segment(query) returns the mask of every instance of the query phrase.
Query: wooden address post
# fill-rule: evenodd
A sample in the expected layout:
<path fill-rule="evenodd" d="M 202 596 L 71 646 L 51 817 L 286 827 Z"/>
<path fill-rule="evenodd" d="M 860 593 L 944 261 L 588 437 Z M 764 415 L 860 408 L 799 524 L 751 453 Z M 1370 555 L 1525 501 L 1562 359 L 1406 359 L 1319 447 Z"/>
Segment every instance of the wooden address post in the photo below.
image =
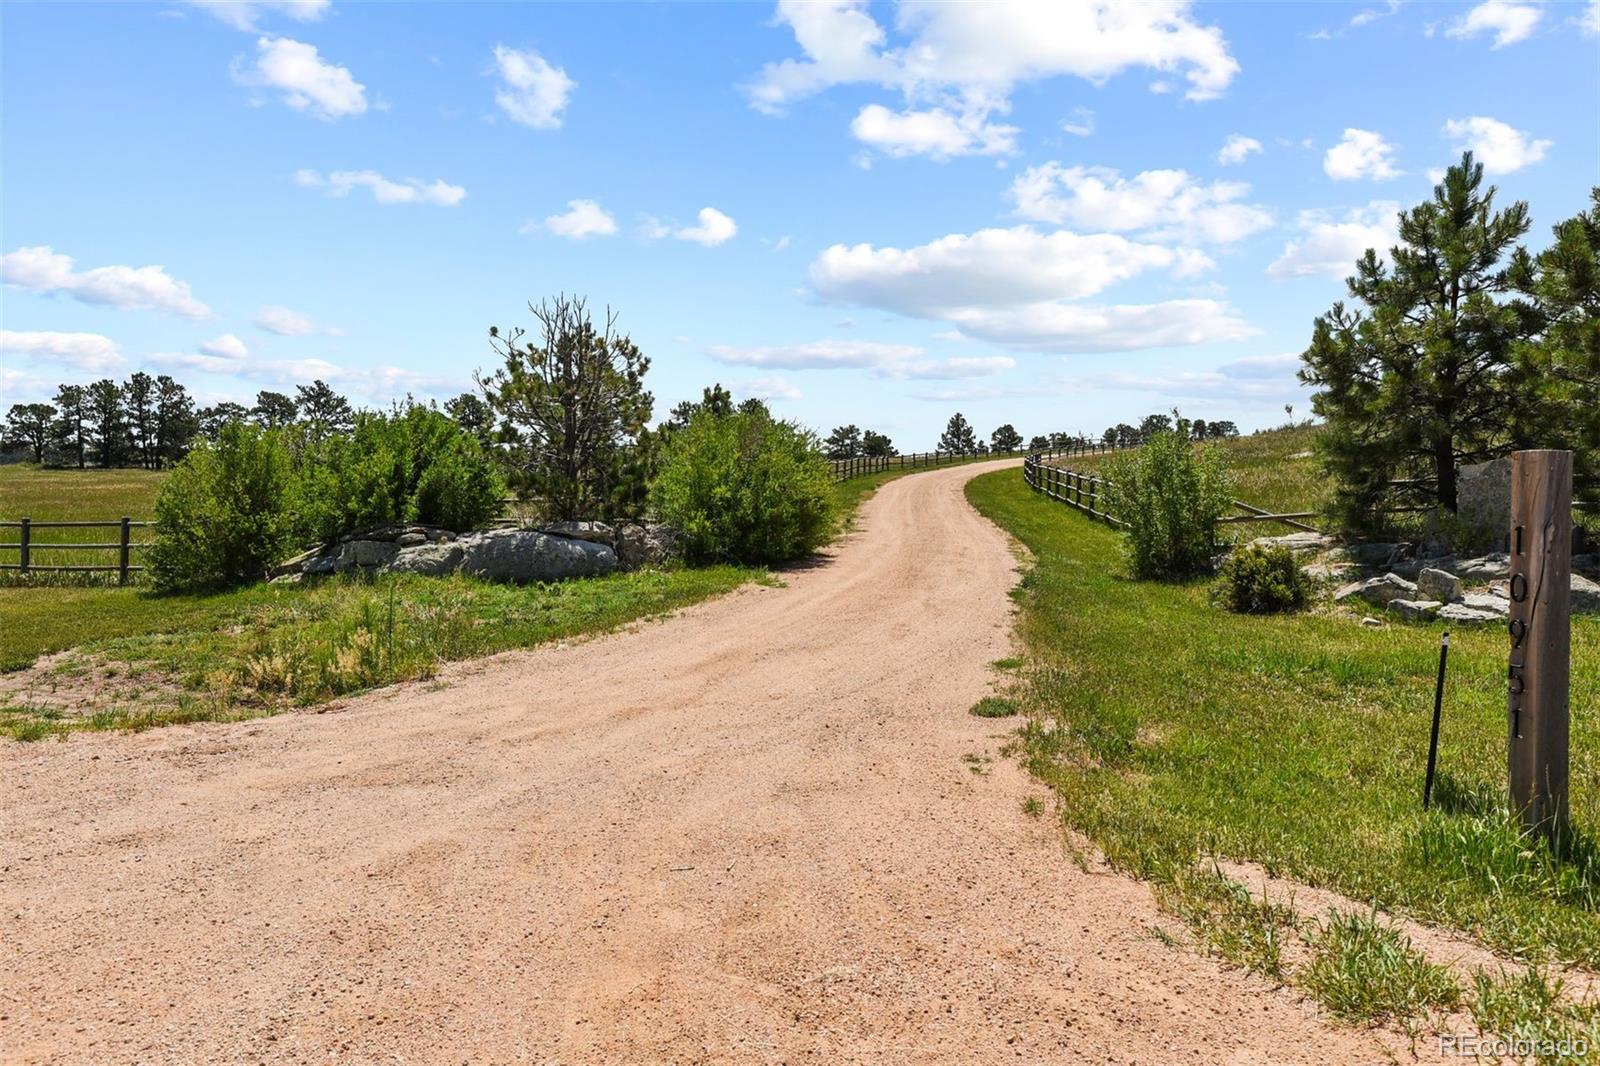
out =
<path fill-rule="evenodd" d="M 1527 828 L 1555 834 L 1564 832 L 1567 815 L 1568 783 L 1572 452 L 1560 450 L 1526 450 L 1512 455 L 1508 700 L 1510 800 Z"/>

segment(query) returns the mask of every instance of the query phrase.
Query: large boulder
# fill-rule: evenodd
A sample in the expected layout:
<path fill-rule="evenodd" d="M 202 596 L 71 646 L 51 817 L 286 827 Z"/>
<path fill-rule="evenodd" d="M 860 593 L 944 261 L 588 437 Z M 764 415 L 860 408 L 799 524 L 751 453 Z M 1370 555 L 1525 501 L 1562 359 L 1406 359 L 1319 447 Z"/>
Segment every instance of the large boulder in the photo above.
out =
<path fill-rule="evenodd" d="M 1459 624 L 1485 624 L 1499 621 L 1502 616 L 1492 611 L 1484 610 L 1457 603 L 1450 603 L 1440 608 L 1436 616 L 1439 620 Z"/>
<path fill-rule="evenodd" d="M 668 526 L 659 524 L 626 524 L 618 527 L 615 547 L 620 567 L 629 571 L 664 564 L 680 553 L 680 537 L 676 530 Z"/>
<path fill-rule="evenodd" d="M 1600 613 L 1600 584 L 1575 572 L 1571 575 L 1570 596 L 1571 611 L 1581 613 Z"/>
<path fill-rule="evenodd" d="M 1376 606 L 1385 606 L 1396 600 L 1408 600 L 1417 596 L 1418 591 L 1417 584 L 1391 573 L 1347 585 L 1336 591 L 1334 598 L 1337 602 L 1355 597 Z"/>
<path fill-rule="evenodd" d="M 555 536 L 532 530 L 502 529 L 469 535 L 458 542 L 464 550 L 461 572 L 489 580 L 519 583 L 544 582 L 607 574 L 617 569 L 617 555 L 609 546 L 591 541 Z"/>
<path fill-rule="evenodd" d="M 1443 569 L 1429 567 L 1421 570 L 1416 577 L 1416 588 L 1423 598 L 1448 603 L 1458 602 L 1462 599 L 1463 593 L 1461 580 L 1453 574 Z"/>
<path fill-rule="evenodd" d="M 598 521 L 583 521 L 571 520 L 540 526 L 538 531 L 554 536 L 593 542 L 615 547 L 617 539 L 617 531 L 609 524 Z"/>
<path fill-rule="evenodd" d="M 1509 577 L 1509 555 L 1505 553 L 1491 553 L 1460 562 L 1455 569 L 1457 575 L 1467 581 L 1487 581 Z"/>
<path fill-rule="evenodd" d="M 1504 457 L 1483 463 L 1461 466 L 1458 471 L 1457 512 L 1461 536 L 1467 546 L 1474 547 L 1504 548 L 1509 536 L 1511 496 L 1511 458 Z"/>
<path fill-rule="evenodd" d="M 1358 564 L 1380 566 L 1399 560 L 1407 551 L 1407 545 L 1392 543 L 1364 543 L 1345 546 L 1343 550 L 1349 560 Z"/>
<path fill-rule="evenodd" d="M 401 547 L 394 559 L 384 568 L 386 572 L 415 574 L 426 576 L 443 576 L 456 572 L 465 560 L 465 549 L 460 542 L 440 542 L 436 543 L 422 543 Z"/>
<path fill-rule="evenodd" d="M 1316 555 L 1334 546 L 1336 539 L 1330 536 L 1314 532 L 1299 532 L 1285 535 L 1260 537 L 1251 541 L 1249 546 L 1267 548 L 1285 548 L 1297 555 Z"/>
<path fill-rule="evenodd" d="M 1509 614 L 1509 599 L 1491 594 L 1479 592 L 1469 592 L 1464 595 L 1459 605 L 1473 610 L 1487 612 L 1498 618 L 1506 618 Z"/>

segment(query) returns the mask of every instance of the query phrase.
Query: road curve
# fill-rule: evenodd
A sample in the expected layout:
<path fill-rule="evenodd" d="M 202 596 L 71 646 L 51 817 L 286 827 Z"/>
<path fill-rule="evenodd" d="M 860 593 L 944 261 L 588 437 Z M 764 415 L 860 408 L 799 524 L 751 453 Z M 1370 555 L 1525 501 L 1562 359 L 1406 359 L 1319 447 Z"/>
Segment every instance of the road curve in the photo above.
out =
<path fill-rule="evenodd" d="M 999 753 L 1007 724 L 965 713 L 990 688 L 990 661 L 1007 654 L 1015 561 L 1003 535 L 965 504 L 962 484 L 999 463 L 932 471 L 891 482 L 863 507 L 857 529 L 818 562 L 785 575 L 783 588 L 752 588 L 608 638 L 499 656 L 315 713 L 0 748 L 0 1061 L 13 1062 L 1116 1062 L 1358 1062 L 1382 1057 L 1378 1035 L 1330 1026 L 1292 995 L 1155 940 L 1149 930 L 1161 920 L 1145 885 L 1066 857 L 1052 819 L 1025 816 L 1020 802 L 1041 790 Z"/>

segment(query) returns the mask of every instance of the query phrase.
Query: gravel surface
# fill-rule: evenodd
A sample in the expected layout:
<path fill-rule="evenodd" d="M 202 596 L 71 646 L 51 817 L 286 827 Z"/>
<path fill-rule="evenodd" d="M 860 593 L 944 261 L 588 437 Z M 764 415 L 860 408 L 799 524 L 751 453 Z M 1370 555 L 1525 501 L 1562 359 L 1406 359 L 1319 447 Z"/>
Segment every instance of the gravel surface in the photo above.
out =
<path fill-rule="evenodd" d="M 1163 922 L 1146 885 L 1067 856 L 1053 819 L 1023 814 L 1022 799 L 1045 793 L 999 752 L 1010 723 L 965 713 L 991 686 L 990 661 L 1008 654 L 1014 559 L 1003 535 L 965 504 L 963 482 L 1004 462 L 921 473 L 886 484 L 862 509 L 857 530 L 822 559 L 784 574 L 785 588 L 751 588 L 612 637 L 495 657 L 327 709 L 252 721 L 0 747 L 0 1062 L 24 1062 L 949 1062 L 1362 1062 L 1409 1054 L 1392 1034 L 1332 1026 L 1294 995 L 1158 941 L 1150 930 Z"/>

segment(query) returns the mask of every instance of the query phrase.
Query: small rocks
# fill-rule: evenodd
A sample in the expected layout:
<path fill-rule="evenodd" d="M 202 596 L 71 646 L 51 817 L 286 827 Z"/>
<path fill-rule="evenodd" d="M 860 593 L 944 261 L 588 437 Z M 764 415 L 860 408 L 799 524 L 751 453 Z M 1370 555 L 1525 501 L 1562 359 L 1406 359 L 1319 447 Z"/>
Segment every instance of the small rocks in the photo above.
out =
<path fill-rule="evenodd" d="M 1427 599 L 1450 603 L 1459 602 L 1464 594 L 1461 579 L 1446 570 L 1428 567 L 1419 572 L 1416 579 L 1417 591 Z"/>
<path fill-rule="evenodd" d="M 1388 603 L 1388 609 L 1408 621 L 1424 621 L 1432 618 L 1445 606 L 1442 602 L 1433 600 L 1418 600 L 1396 599 Z"/>
<path fill-rule="evenodd" d="M 1361 625 L 1368 627 L 1380 627 L 1384 624 L 1380 619 L 1370 616 L 1364 616 L 1361 621 Z"/>

